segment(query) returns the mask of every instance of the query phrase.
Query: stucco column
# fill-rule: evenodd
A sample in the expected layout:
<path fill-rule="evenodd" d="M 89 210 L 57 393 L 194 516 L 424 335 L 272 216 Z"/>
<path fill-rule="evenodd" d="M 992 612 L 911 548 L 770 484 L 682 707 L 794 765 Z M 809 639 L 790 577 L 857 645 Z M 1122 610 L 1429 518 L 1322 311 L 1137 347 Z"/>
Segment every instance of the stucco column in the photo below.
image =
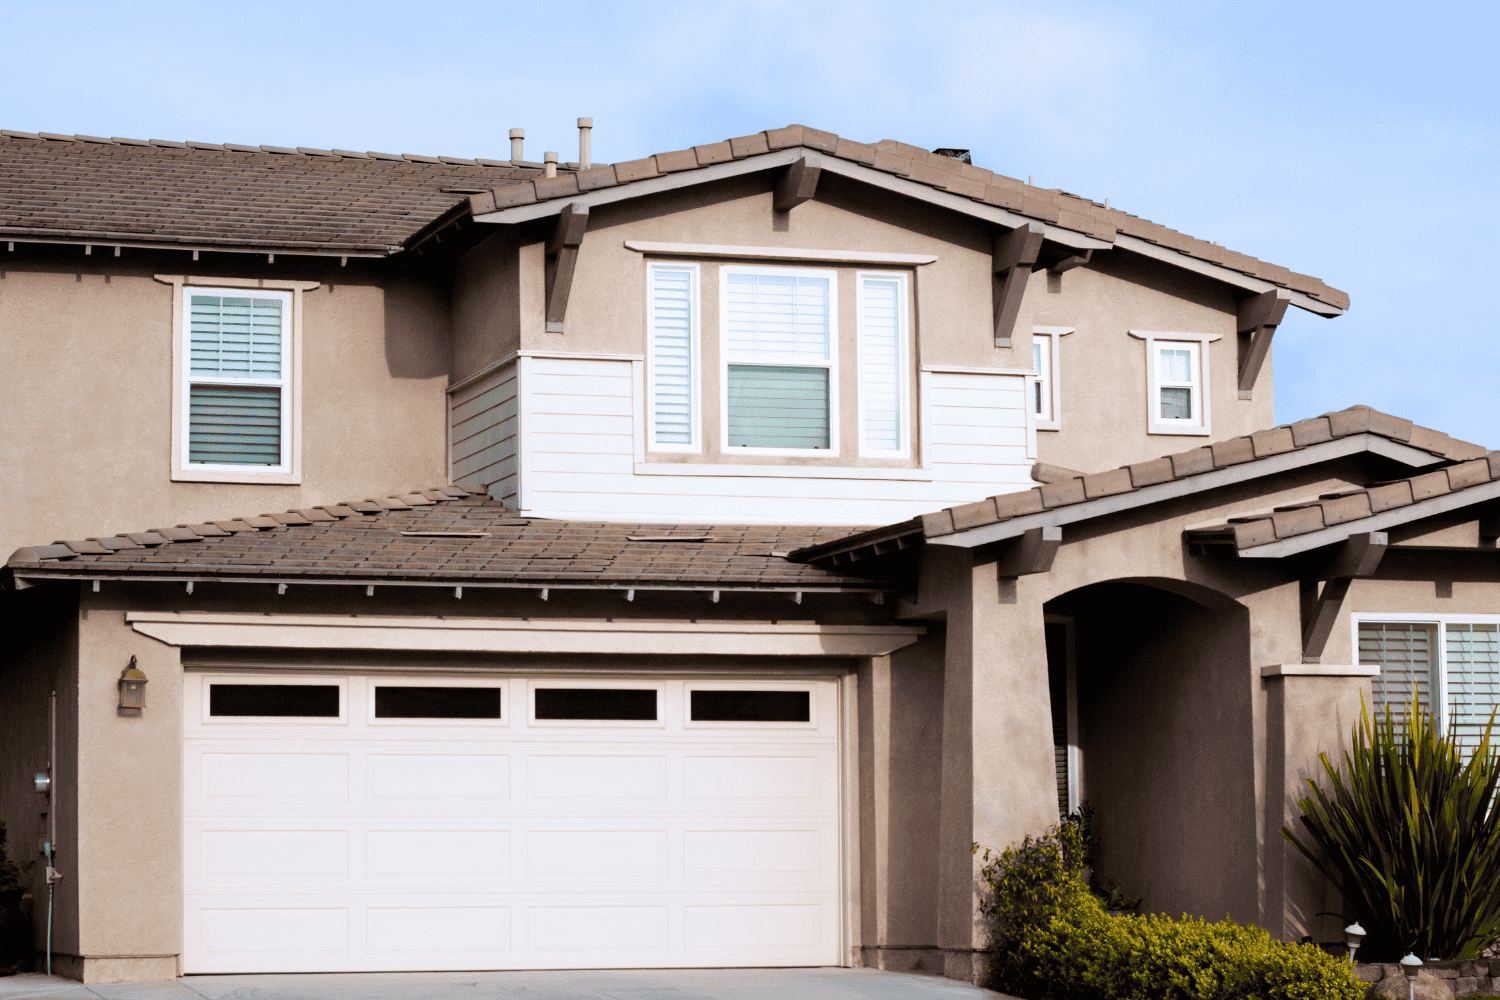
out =
<path fill-rule="evenodd" d="M 924 573 L 941 574 L 948 609 L 944 666 L 941 808 L 938 868 L 938 936 L 947 977 L 973 981 L 982 970 L 976 968 L 975 951 L 986 944 L 985 930 L 979 920 L 976 874 L 981 858 L 970 853 L 973 842 L 998 850 L 1045 830 L 1058 821 L 1041 594 L 1033 592 L 1026 576 L 1003 588 L 992 562 L 964 550 L 943 554 L 924 565 Z"/>

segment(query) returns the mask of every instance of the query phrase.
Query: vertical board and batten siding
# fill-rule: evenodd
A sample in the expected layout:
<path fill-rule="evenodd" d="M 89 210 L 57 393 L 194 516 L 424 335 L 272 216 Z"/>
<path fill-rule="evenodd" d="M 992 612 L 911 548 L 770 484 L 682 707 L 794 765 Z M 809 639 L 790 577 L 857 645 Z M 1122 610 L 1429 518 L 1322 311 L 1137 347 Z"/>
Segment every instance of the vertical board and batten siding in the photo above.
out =
<path fill-rule="evenodd" d="M 513 361 L 453 394 L 450 399 L 451 477 L 453 481 L 485 485 L 493 496 L 515 502 L 519 484 L 518 451 L 519 430 L 518 395 L 518 363 Z"/>
<path fill-rule="evenodd" d="M 838 478 L 840 469 L 828 469 L 828 476 L 725 475 L 673 474 L 669 463 L 649 463 L 650 475 L 635 472 L 646 461 L 645 364 L 632 361 L 531 356 L 520 358 L 513 369 L 515 414 L 494 420 L 495 436 L 461 450 L 461 444 L 483 434 L 485 406 L 480 385 L 467 388 L 454 399 L 455 480 L 481 483 L 485 477 L 464 476 L 466 468 L 493 468 L 500 462 L 522 481 L 503 494 L 491 485 L 492 496 L 513 495 L 522 511 L 533 516 L 576 519 L 706 522 L 869 524 L 889 523 L 948 506 L 1032 486 L 1028 471 L 1034 454 L 1025 404 L 1026 377 L 1013 374 L 923 373 L 922 386 L 929 397 L 930 468 L 892 470 L 909 478 Z M 499 427 L 509 419 L 520 430 L 509 437 Z M 926 472 L 932 479 L 910 478 Z"/>

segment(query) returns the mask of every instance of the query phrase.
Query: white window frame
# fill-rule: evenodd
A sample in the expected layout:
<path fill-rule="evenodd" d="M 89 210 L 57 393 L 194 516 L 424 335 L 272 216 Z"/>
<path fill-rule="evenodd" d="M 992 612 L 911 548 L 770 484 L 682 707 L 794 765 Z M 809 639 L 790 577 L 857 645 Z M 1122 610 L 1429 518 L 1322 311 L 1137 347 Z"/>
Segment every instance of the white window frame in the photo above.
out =
<path fill-rule="evenodd" d="M 1447 733 L 1450 723 L 1450 717 L 1446 628 L 1448 624 L 1500 624 L 1500 614 L 1456 613 L 1452 614 L 1400 613 L 1355 613 L 1350 616 L 1351 659 L 1356 665 L 1359 660 L 1359 630 L 1361 624 L 1392 623 L 1435 626 L 1437 665 L 1434 697 L 1438 706 L 1439 733 Z M 1373 714 L 1373 703 L 1370 707 Z"/>
<path fill-rule="evenodd" d="M 839 383 L 838 350 L 839 344 L 838 321 L 839 308 L 837 270 L 825 269 L 724 264 L 719 268 L 719 339 L 720 453 L 724 455 L 765 455 L 827 458 L 840 456 Z M 829 358 L 823 363 L 766 364 L 771 367 L 826 367 L 828 371 L 829 397 L 829 445 L 828 449 L 794 448 L 737 447 L 729 445 L 728 413 L 729 406 L 728 371 L 730 364 L 744 364 L 748 362 L 730 361 L 728 348 L 729 330 L 728 278 L 732 274 L 771 275 L 797 277 L 822 277 L 829 281 Z"/>
<path fill-rule="evenodd" d="M 1223 338 L 1220 334 L 1209 334 L 1128 330 L 1131 337 L 1145 341 L 1146 347 L 1148 435 L 1207 436 L 1212 435 L 1210 376 L 1210 353 L 1208 345 Z M 1187 346 L 1193 351 L 1199 380 L 1197 396 L 1196 417 L 1189 419 L 1164 419 L 1160 417 L 1160 392 L 1158 352 L 1163 349 L 1180 349 Z"/>
<path fill-rule="evenodd" d="M 1042 410 L 1034 413 L 1036 430 L 1060 431 L 1062 427 L 1062 398 L 1060 372 L 1060 356 L 1063 337 L 1074 332 L 1075 327 L 1047 326 L 1033 326 L 1032 331 L 1033 343 L 1041 342 L 1043 346 L 1043 369 L 1037 371 L 1035 382 L 1040 387 L 1042 395 Z M 1028 406 L 1035 410 L 1035 397 L 1028 401 Z"/>
<path fill-rule="evenodd" d="M 646 450 L 654 452 L 701 453 L 703 436 L 701 406 L 701 336 L 700 267 L 695 263 L 649 262 L 648 267 L 647 301 L 646 420 Z M 689 377 L 690 405 L 689 424 L 691 440 L 688 444 L 656 442 L 656 411 L 654 403 L 654 392 L 656 381 L 656 351 L 653 309 L 655 274 L 663 271 L 690 273 L 689 311 L 690 323 L 690 354 Z"/>
<path fill-rule="evenodd" d="M 171 481 L 253 484 L 295 485 L 301 483 L 302 314 L 304 293 L 321 286 L 319 282 L 264 279 L 213 278 L 172 275 L 155 275 L 155 280 L 172 286 L 173 362 L 172 454 Z M 191 375 L 190 311 L 187 307 L 187 294 L 200 293 L 237 296 L 256 295 L 282 297 L 286 302 L 283 312 L 283 354 L 282 377 L 278 380 L 221 379 Z M 189 436 L 190 388 L 192 383 L 282 385 L 281 464 L 274 466 L 209 465 L 189 463 Z"/>
<path fill-rule="evenodd" d="M 898 271 L 857 271 L 856 276 L 856 351 L 858 363 L 857 419 L 858 452 L 861 457 L 910 459 L 912 438 L 910 357 L 909 286 L 907 273 Z M 896 449 L 871 448 L 866 445 L 866 388 L 863 363 L 864 335 L 863 323 L 866 279 L 895 280 L 898 284 L 897 299 L 898 330 L 897 335 L 897 385 L 899 445 Z"/>

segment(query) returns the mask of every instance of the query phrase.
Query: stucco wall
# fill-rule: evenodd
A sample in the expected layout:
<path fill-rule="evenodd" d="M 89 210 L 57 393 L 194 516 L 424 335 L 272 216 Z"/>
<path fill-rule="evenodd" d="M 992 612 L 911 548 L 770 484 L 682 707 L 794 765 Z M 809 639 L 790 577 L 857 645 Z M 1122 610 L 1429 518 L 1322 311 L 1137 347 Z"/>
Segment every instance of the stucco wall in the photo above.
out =
<path fill-rule="evenodd" d="M 592 209 L 569 302 L 565 334 L 545 333 L 539 296 L 522 305 L 521 350 L 640 354 L 646 352 L 646 255 L 624 248 L 625 241 L 933 254 L 938 260 L 922 266 L 867 265 L 875 269 L 903 270 L 911 274 L 916 346 L 912 365 L 1032 368 L 1031 326 L 1073 326 L 1075 332 L 1061 339 L 1062 430 L 1040 433 L 1041 459 L 1090 472 L 1197 446 L 1202 437 L 1147 434 L 1146 345 L 1128 335 L 1128 329 L 1220 335 L 1208 348 L 1213 439 L 1227 438 L 1274 424 L 1269 360 L 1251 401 L 1237 399 L 1236 295 L 1225 285 L 1120 251 L 1098 251 L 1092 264 L 1052 277 L 1038 271 L 1029 281 L 1009 350 L 993 346 L 990 226 L 834 177 L 823 177 L 817 198 L 779 216 L 772 211 L 772 173 Z M 694 258 L 702 270 L 703 412 L 717 414 L 718 266 L 734 258 Z M 791 261 L 764 261 L 769 266 L 832 267 L 840 273 L 841 358 L 853 359 L 853 267 Z M 543 246 L 536 242 L 521 252 L 522 283 L 528 268 L 540 269 Z M 853 371 L 846 363 L 840 379 L 844 404 L 852 414 Z M 671 461 L 703 461 L 714 454 L 715 420 L 708 421 L 709 455 L 660 457 Z M 851 459 L 848 447 L 836 464 L 866 464 L 883 461 Z"/>
<path fill-rule="evenodd" d="M 323 286 L 303 296 L 302 485 L 240 485 L 171 481 L 173 367 L 172 288 L 151 275 L 197 268 L 180 253 L 144 263 L 82 257 L 66 271 L 55 261 L 6 260 L 0 279 L 0 388 L 7 402 L 0 427 L 0 555 L 25 545 L 274 511 L 429 487 L 446 481 L 444 390 L 448 375 L 447 295 L 416 281 L 378 276 L 280 257 L 277 264 L 247 263 L 222 277 L 322 280 Z"/>

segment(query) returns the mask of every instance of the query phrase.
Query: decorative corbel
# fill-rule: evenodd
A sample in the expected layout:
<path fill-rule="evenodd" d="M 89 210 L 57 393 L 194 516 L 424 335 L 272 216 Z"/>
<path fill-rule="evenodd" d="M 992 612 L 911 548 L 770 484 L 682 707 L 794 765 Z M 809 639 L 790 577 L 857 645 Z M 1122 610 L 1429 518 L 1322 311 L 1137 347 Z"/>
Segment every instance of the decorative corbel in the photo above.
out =
<path fill-rule="evenodd" d="M 1237 328 L 1239 335 L 1239 399 L 1250 399 L 1260 370 L 1269 351 L 1273 334 L 1283 318 L 1290 300 L 1290 290 L 1278 287 L 1245 299 L 1239 303 Z"/>
<path fill-rule="evenodd" d="M 996 564 L 997 576 L 1002 579 L 1013 579 L 1021 576 L 1049 572 L 1062 540 L 1062 530 L 1059 526 L 1027 529 L 1022 535 L 1009 541 Z"/>
<path fill-rule="evenodd" d="M 1030 275 L 1035 268 L 1043 244 L 1045 227 L 1041 223 L 1028 222 L 993 241 L 993 273 L 994 346 L 1009 348 L 1015 324 Z"/>
<path fill-rule="evenodd" d="M 778 183 L 774 193 L 773 208 L 775 212 L 786 212 L 814 198 L 820 177 L 822 160 L 816 153 L 809 153 L 800 157 L 789 165 Z"/>
<path fill-rule="evenodd" d="M 571 203 L 562 208 L 547 250 L 548 256 L 554 258 L 554 265 L 550 272 L 546 296 L 546 331 L 550 333 L 564 333 L 564 320 L 580 247 L 589 219 L 589 207 L 583 204 Z"/>
<path fill-rule="evenodd" d="M 1088 264 L 1094 251 L 1090 248 L 1079 252 L 1071 252 L 1067 255 L 1049 262 L 1047 268 L 1050 273 L 1060 274 L 1072 269 Z"/>
<path fill-rule="evenodd" d="M 1387 532 L 1365 532 L 1350 535 L 1326 569 L 1315 577 L 1302 581 L 1303 603 L 1303 663 L 1318 663 L 1335 624 L 1353 579 L 1374 575 L 1390 543 Z M 1328 578 L 1319 592 L 1317 578 Z"/>

